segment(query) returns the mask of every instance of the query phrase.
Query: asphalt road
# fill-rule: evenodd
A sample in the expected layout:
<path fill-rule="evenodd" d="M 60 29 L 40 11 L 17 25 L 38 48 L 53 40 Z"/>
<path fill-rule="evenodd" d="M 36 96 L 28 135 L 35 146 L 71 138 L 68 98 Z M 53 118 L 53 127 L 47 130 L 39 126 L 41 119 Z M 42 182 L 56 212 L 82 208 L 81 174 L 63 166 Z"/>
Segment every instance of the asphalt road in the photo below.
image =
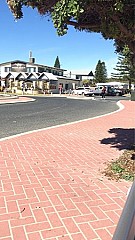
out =
<path fill-rule="evenodd" d="M 115 97 L 111 98 L 106 98 L 106 100 L 101 100 L 101 98 L 97 98 L 96 100 L 90 100 L 89 98 L 86 100 L 72 99 L 61 97 L 33 97 L 37 100 L 34 102 L 22 103 L 10 104 L 0 105 L 0 138 L 2 138 L 29 131 L 53 126 L 66 123 L 72 122 L 97 116 L 111 112 L 117 110 L 118 106 L 116 104 L 117 101 L 122 98 Z"/>

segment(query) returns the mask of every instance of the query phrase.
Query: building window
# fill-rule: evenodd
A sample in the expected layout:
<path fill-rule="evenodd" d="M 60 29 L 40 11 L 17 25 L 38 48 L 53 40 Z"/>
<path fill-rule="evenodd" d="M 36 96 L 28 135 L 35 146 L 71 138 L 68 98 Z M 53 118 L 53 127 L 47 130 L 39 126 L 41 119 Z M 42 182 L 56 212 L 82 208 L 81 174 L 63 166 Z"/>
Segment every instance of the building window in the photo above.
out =
<path fill-rule="evenodd" d="M 34 67 L 27 67 L 27 72 L 29 73 L 36 72 L 36 68 Z"/>
<path fill-rule="evenodd" d="M 51 72 L 55 75 L 57 75 L 57 71 L 55 70 L 54 70 Z"/>
<path fill-rule="evenodd" d="M 51 69 L 50 68 L 46 68 L 46 72 L 51 73 Z"/>
<path fill-rule="evenodd" d="M 76 75 L 76 79 L 79 80 L 80 80 L 80 76 L 78 75 Z"/>
<path fill-rule="evenodd" d="M 50 91 L 52 89 L 56 89 L 56 85 L 52 84 L 50 84 Z"/>
<path fill-rule="evenodd" d="M 61 71 L 60 71 L 56 73 L 60 76 L 63 76 L 63 72 Z"/>
<path fill-rule="evenodd" d="M 38 67 L 38 72 L 41 73 L 45 71 L 46 69 L 42 67 Z"/>
<path fill-rule="evenodd" d="M 59 83 L 55 80 L 50 80 L 50 89 L 56 89 L 57 87 L 57 83 Z"/>
<path fill-rule="evenodd" d="M 5 67 L 5 72 L 10 72 L 11 71 L 11 67 Z"/>

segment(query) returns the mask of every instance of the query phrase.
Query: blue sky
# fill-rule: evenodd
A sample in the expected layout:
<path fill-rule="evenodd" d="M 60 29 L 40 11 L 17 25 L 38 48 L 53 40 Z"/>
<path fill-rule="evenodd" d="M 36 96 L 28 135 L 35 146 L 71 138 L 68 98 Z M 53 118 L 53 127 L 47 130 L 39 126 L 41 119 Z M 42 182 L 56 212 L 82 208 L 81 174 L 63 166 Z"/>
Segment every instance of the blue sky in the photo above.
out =
<path fill-rule="evenodd" d="M 57 33 L 51 21 L 48 21 L 48 17 L 44 16 L 40 16 L 37 11 L 30 8 L 24 8 L 24 17 L 16 22 L 6 3 L 6 0 L 0 0 L 0 63 L 13 60 L 21 60 L 28 61 L 29 56 L 29 52 L 31 49 L 33 57 L 36 59 L 36 63 L 43 64 L 50 66 L 54 66 L 55 59 L 58 55 L 61 64 L 61 68 L 67 69 L 73 73 L 88 73 L 92 70 L 94 72 L 97 63 L 99 59 L 105 62 L 107 68 L 108 76 L 112 72 L 117 62 L 117 54 L 115 53 L 115 49 L 113 45 L 113 40 L 104 40 L 100 34 L 94 33 L 89 33 L 76 31 L 73 27 L 69 27 L 69 30 L 67 35 L 61 37 L 57 36 Z"/>

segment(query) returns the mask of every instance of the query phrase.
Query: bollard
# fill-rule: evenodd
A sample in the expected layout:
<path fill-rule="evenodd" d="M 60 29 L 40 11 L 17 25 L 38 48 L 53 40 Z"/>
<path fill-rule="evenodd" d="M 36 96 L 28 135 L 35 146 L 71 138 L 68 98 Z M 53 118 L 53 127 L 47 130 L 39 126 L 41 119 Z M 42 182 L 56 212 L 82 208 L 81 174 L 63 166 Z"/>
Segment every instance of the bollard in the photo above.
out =
<path fill-rule="evenodd" d="M 133 183 L 130 191 L 126 202 L 122 213 L 119 220 L 118 224 L 113 237 L 112 240 L 135 240 L 135 180 Z"/>
<path fill-rule="evenodd" d="M 135 101 L 135 90 L 134 90 L 132 91 L 131 92 L 131 101 Z"/>

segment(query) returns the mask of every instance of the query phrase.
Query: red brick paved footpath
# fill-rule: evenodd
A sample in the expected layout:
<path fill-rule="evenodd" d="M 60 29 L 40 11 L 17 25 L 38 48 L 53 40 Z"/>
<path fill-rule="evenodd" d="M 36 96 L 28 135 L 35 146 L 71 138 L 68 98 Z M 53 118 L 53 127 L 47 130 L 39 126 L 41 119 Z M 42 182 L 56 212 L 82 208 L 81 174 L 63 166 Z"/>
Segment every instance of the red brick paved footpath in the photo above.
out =
<path fill-rule="evenodd" d="M 115 145 L 115 133 L 108 132 L 111 128 L 123 132 L 133 128 L 135 124 L 134 112 L 135 106 L 135 102 L 131 101 L 122 101 L 125 107 L 123 110 L 116 112 L 112 114 L 80 122 L 56 127 L 4 140 L 0 141 L 0 236 L 0 240 L 76 240 L 111 240 L 127 197 L 127 192 L 132 183 L 123 181 L 119 182 L 109 180 L 100 172 L 105 166 L 105 162 L 119 157 L 123 150 L 119 150 Z M 108 139 L 108 144 L 101 144 L 101 140 Z M 126 135 L 130 140 L 130 134 Z"/>

